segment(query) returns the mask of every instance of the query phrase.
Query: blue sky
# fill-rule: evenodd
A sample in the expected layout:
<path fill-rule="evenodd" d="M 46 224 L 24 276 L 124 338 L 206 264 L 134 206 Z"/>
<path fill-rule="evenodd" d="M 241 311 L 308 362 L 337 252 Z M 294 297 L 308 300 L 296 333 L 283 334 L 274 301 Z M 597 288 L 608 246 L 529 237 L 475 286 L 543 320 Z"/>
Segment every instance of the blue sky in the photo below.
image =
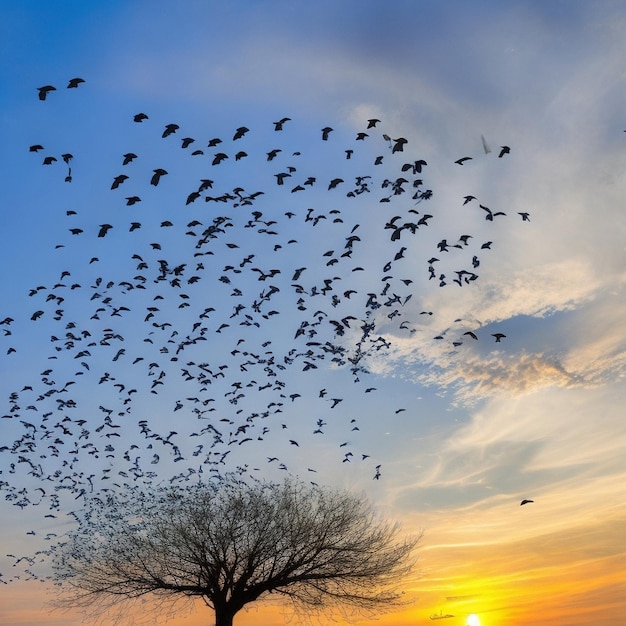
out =
<path fill-rule="evenodd" d="M 10 392 L 20 393 L 20 419 L 2 419 L 3 444 L 10 447 L 45 410 L 26 410 L 46 386 L 41 373 L 51 365 L 59 387 L 81 367 L 70 350 L 55 351 L 49 336 L 67 332 L 66 321 L 100 333 L 105 324 L 92 320 L 96 277 L 120 281 L 135 276 L 137 252 L 153 267 L 161 256 L 148 245 L 159 240 L 174 263 L 196 264 L 182 226 L 195 216 L 207 226 L 218 207 L 234 224 L 205 260 L 214 274 L 187 288 L 193 307 L 179 309 L 180 296 L 159 301 L 159 318 L 186 328 L 199 305 L 217 308 L 207 331 L 210 361 L 229 365 L 228 376 L 214 381 L 215 406 L 233 422 L 278 400 L 282 412 L 269 415 L 263 441 L 237 446 L 230 457 L 260 476 L 282 477 L 271 456 L 307 480 L 362 490 L 386 513 L 414 532 L 424 529 L 419 575 L 406 583 L 413 605 L 382 619 L 396 624 L 423 623 L 440 611 L 456 615 L 445 623 L 464 625 L 469 614 L 478 614 L 484 626 L 527 623 L 541 615 L 542 624 L 614 624 L 623 615 L 623 465 L 625 219 L 623 213 L 626 155 L 624 7 L 616 2 L 325 2 L 267 2 L 2 3 L 0 79 L 2 258 L 0 319 L 11 316 L 10 335 L 1 338 L 3 415 L 11 408 Z M 295 341 L 291 273 L 300 266 L 306 288 L 334 274 L 337 293 L 352 287 L 360 294 L 383 288 L 382 268 L 404 244 L 405 257 L 393 262 L 393 293 L 409 296 L 398 318 L 387 319 L 387 307 L 373 316 L 388 347 L 366 357 L 370 373 L 355 384 L 348 370 L 320 360 L 315 371 L 281 370 L 286 390 L 248 395 L 235 405 L 227 400 L 233 382 L 262 384 L 258 365 L 234 372 L 240 357 L 230 355 L 236 335 L 231 286 L 217 280 L 229 263 L 236 268 L 250 250 L 259 269 L 281 269 L 276 307 L 291 313 L 258 329 L 243 327 L 246 348 L 286 354 Z M 166 477 L 199 463 L 197 429 L 190 389 L 170 361 L 163 391 L 138 393 L 124 424 L 125 444 L 97 463 L 84 451 L 76 466 L 82 480 L 105 467 L 128 472 L 127 447 L 136 443 L 141 465 Z M 126 410 L 111 382 L 98 383 L 104 371 L 129 387 L 152 383 L 152 373 L 131 363 L 145 346 L 143 311 L 161 288 L 110 294 L 132 310 L 116 323 L 125 341 L 97 348 L 72 389 L 95 445 L 105 448 L 102 407 Z M 327 190 L 328 180 L 368 173 L 378 182 L 418 158 L 427 162 L 421 177 L 435 195 L 420 206 L 398 197 L 391 206 L 379 203 L 380 188 L 349 200 L 346 186 Z M 203 176 L 216 180 L 216 190 L 265 190 L 255 206 L 277 220 L 282 249 L 273 251 L 275 239 L 255 236 L 241 210 L 204 203 L 185 206 L 186 195 Z M 36 550 L 48 532 L 63 533 L 65 518 L 44 518 L 44 507 L 16 508 L 9 497 L 0 509 L 7 554 Z M 35 616 L 13 600 L 31 588 L 21 580 L 0 588 L 3 624 L 55 624 L 59 616 L 39 607 Z M 385 221 L 412 209 L 435 216 L 416 236 L 391 243 Z M 460 288 L 430 280 L 427 259 L 438 255 L 438 274 L 464 267 L 480 255 L 479 280 Z M 321 182 L 304 194 L 278 188 L 273 175 L 289 165 Z M 140 418 L 164 436 L 171 430 L 187 461 L 174 463 L 167 445 L 152 449 L 137 427 Z M 66 290 L 63 319 L 56 322 L 45 298 L 65 270 L 81 289 Z M 33 497 L 40 482 L 9 472 L 16 456 L 6 449 L 0 460 L 9 495 L 25 485 Z M 324 251 L 340 251 L 357 222 L 355 255 L 327 269 Z M 210 165 L 210 138 L 220 136 L 231 159 L 216 167 Z M 67 164 L 40 165 L 44 155 L 74 154 L 71 183 L 64 182 Z M 239 287 L 258 294 L 270 283 L 244 271 Z M 403 154 L 392 154 L 381 133 L 409 139 Z M 359 338 L 355 330 L 337 338 L 324 326 L 324 340 L 350 346 Z M 437 242 L 456 243 L 461 234 L 471 234 L 470 246 L 439 252 Z M 382 122 L 363 143 L 353 139 L 374 116 Z M 355 298 L 328 312 L 352 313 L 366 302 Z M 314 227 L 302 218 L 309 208 L 327 216 Z M 488 222 L 478 203 L 507 214 Z M 269 606 L 266 623 L 284 624 L 283 614 Z M 157 188 L 148 183 L 156 167 L 168 169 Z M 48 83 L 58 87 L 41 103 L 36 88 Z M 168 122 L 181 128 L 165 140 L 160 135 Z M 64 86 L 75 75 L 87 81 L 72 91 Z M 109 189 L 114 176 L 130 175 L 118 190 Z M 241 141 L 230 138 L 242 124 L 251 130 Z M 136 151 L 137 161 L 122 167 L 123 153 Z M 136 192 L 143 200 L 128 208 L 123 199 Z M 3 558 L 0 572 L 9 579 L 12 560 Z M 95 236 L 102 223 L 114 225 L 105 238 Z M 281 117 L 291 117 L 280 134 L 272 126 Z M 197 141 L 184 152 L 179 141 L 187 135 Z M 328 142 L 321 142 L 321 127 L 334 127 Z M 64 455 L 44 460 L 51 473 Z M 141 125 L 131 120 L 140 110 L 150 115 Z M 236 163 L 232 155 L 241 148 L 251 155 Z M 270 163 L 265 152 L 280 147 L 282 152 Z M 29 319 L 39 307 L 47 312 L 39 321 Z M 371 165 L 378 154 L 386 154 L 383 167 Z M 38 142 L 45 150 L 32 154 L 27 148 Z M 499 331 L 507 337 L 497 345 L 491 335 Z M 502 145 L 511 146 L 510 154 L 497 158 Z M 528 496 L 536 501 L 520 509 L 519 501 Z M 325 435 L 312 434 L 321 418 Z M 128 353 L 112 362 L 119 346 Z M 63 506 L 78 506 L 68 494 Z M 232 327 L 215 333 L 222 320 Z M 134 219 L 142 228 L 127 232 Z M 465 194 L 478 198 L 463 206 Z"/>

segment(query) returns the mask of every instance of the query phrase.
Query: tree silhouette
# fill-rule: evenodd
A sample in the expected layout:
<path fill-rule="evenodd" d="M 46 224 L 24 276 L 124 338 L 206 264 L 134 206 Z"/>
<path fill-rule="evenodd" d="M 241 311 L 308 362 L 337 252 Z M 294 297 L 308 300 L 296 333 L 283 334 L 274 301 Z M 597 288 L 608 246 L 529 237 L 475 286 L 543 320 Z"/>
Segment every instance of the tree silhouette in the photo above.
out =
<path fill-rule="evenodd" d="M 169 602 L 197 596 L 215 611 L 215 626 L 230 626 L 236 613 L 247 604 L 275 592 L 297 605 L 318 609 L 342 604 L 361 610 L 374 610 L 391 606 L 401 598 L 396 585 L 414 568 L 413 551 L 420 537 L 398 538 L 399 527 L 380 518 L 365 498 L 346 491 L 332 490 L 288 479 L 283 482 L 255 482 L 248 484 L 232 476 L 215 482 L 142 491 L 138 490 L 88 499 L 77 527 L 55 557 L 53 580 L 72 591 L 61 603 L 101 611 L 152 593 Z"/>

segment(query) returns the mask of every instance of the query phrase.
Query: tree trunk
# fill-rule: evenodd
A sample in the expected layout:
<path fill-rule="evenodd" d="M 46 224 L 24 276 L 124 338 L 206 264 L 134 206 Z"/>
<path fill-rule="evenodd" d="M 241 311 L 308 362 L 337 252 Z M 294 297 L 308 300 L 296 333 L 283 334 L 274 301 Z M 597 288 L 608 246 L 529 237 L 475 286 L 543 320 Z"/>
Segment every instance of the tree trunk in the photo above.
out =
<path fill-rule="evenodd" d="M 215 610 L 215 626 L 233 626 L 233 619 L 236 612 L 231 609 L 231 607 L 226 606 Z"/>
<path fill-rule="evenodd" d="M 224 614 L 218 615 L 216 614 L 215 626 L 232 626 L 233 622 L 233 614 Z"/>

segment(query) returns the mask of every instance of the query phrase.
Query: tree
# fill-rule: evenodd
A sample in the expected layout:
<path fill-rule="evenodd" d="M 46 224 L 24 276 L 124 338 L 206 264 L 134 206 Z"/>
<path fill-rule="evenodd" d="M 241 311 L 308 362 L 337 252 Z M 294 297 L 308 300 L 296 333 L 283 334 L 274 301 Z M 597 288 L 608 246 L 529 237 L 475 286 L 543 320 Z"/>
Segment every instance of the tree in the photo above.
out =
<path fill-rule="evenodd" d="M 399 526 L 382 520 L 364 497 L 346 491 L 325 489 L 295 481 L 246 483 L 233 477 L 214 482 L 133 492 L 122 495 L 110 492 L 104 500 L 97 497 L 88 500 L 77 527 L 54 559 L 54 580 L 74 590 L 66 605 L 105 608 L 152 593 L 171 601 L 198 596 L 215 611 L 215 626 L 231 626 L 236 613 L 249 603 L 275 592 L 297 605 L 318 609 L 337 604 L 368 610 L 387 607 L 401 598 L 397 586 L 414 565 L 413 551 L 420 537 L 399 538 Z"/>

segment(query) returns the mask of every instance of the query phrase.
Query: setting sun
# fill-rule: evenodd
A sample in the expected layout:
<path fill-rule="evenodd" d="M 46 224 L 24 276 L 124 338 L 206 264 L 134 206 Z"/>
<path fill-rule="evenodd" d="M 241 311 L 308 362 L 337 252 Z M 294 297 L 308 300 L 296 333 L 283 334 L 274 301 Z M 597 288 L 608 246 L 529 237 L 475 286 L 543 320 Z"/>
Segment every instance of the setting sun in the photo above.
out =
<path fill-rule="evenodd" d="M 481 626 L 480 621 L 477 615 L 475 614 L 470 614 L 467 619 L 467 626 Z"/>

